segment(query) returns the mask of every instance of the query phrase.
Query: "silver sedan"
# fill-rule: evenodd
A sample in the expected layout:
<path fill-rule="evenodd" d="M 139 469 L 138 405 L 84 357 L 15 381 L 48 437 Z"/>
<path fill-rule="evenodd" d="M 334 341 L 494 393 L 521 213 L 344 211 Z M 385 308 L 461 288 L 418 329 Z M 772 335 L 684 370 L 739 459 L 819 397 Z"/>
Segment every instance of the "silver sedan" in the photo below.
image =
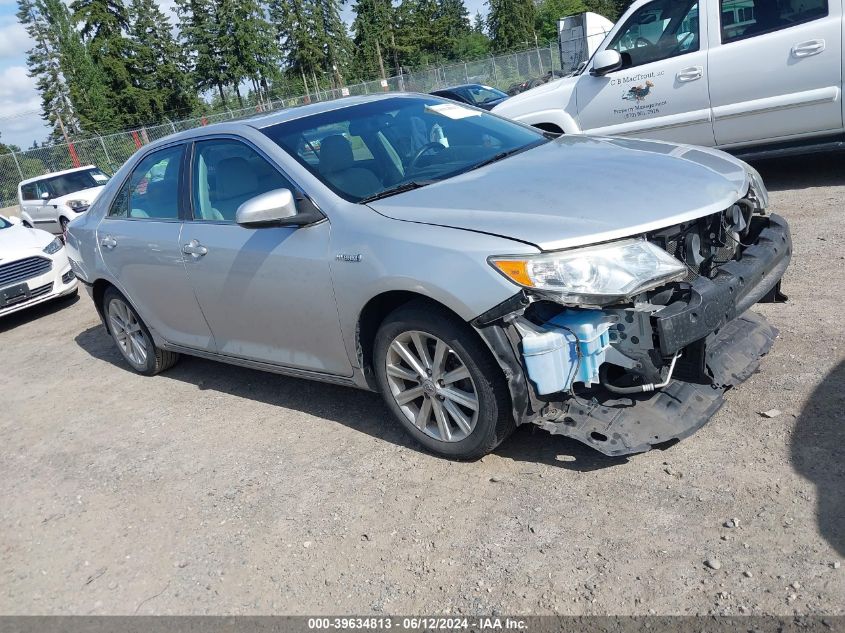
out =
<path fill-rule="evenodd" d="M 631 454 L 693 433 L 720 407 L 722 392 L 751 373 L 774 340 L 776 330 L 748 310 L 755 302 L 780 300 L 779 281 L 790 259 L 791 243 L 786 221 L 766 211 L 767 193 L 757 173 L 744 163 L 718 151 L 633 139 L 557 137 L 471 107 L 425 95 L 397 94 L 341 100 L 184 132 L 142 147 L 113 177 L 85 216 L 72 221 L 67 239 L 71 261 L 127 364 L 149 376 L 172 366 L 183 353 L 284 374 L 380 391 L 394 417 L 427 449 L 452 458 L 474 458 L 493 450 L 518 424 L 531 423 L 584 442 L 609 455 Z"/>

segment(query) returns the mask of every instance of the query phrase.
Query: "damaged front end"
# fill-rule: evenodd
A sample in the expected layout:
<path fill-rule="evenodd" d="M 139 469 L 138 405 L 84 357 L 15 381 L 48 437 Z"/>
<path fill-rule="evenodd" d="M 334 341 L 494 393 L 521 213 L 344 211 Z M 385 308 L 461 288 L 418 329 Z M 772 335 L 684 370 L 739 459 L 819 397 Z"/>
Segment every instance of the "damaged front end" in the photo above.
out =
<path fill-rule="evenodd" d="M 765 215 L 762 202 L 751 192 L 726 211 L 640 236 L 644 241 L 657 246 L 683 265 L 683 271 L 659 286 L 600 305 L 577 303 L 552 291 L 529 288 L 474 320 L 473 325 L 483 337 L 505 371 L 517 423 L 533 422 L 550 432 L 575 438 L 610 456 L 645 452 L 653 447 L 687 437 L 703 426 L 722 405 L 724 392 L 748 378 L 771 347 L 778 333 L 763 317 L 747 311 L 754 303 L 786 300 L 780 292 L 780 280 L 790 261 L 792 246 L 787 221 L 776 215 Z"/>

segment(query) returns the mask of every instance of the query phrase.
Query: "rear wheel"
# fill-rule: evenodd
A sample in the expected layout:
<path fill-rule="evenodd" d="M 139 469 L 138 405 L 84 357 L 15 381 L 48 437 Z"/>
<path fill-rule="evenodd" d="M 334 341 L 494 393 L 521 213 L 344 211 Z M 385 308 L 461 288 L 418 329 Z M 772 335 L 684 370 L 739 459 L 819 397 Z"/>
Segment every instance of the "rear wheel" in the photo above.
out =
<path fill-rule="evenodd" d="M 146 375 L 152 376 L 174 365 L 178 358 L 178 354 L 157 347 L 144 323 L 126 299 L 115 288 L 110 288 L 104 293 L 103 306 L 109 331 L 123 357 L 136 372 Z"/>
<path fill-rule="evenodd" d="M 470 327 L 446 311 L 415 302 L 398 309 L 386 318 L 377 335 L 374 348 L 374 365 L 379 386 L 388 406 L 409 434 L 430 451 L 448 457 L 462 459 L 478 458 L 490 452 L 508 436 L 515 426 L 510 409 L 508 392 L 501 370 Z"/>
<path fill-rule="evenodd" d="M 69 222 L 68 218 L 62 217 L 60 219 L 60 224 L 63 237 L 67 235 L 67 230 Z"/>

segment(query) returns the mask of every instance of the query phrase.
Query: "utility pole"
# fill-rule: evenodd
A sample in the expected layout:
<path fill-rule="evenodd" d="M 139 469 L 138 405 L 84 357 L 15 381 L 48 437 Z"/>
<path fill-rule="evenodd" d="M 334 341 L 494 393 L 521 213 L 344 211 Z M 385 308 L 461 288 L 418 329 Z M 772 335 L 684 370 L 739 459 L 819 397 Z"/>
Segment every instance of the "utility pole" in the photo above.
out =
<path fill-rule="evenodd" d="M 66 132 L 60 113 L 56 110 L 54 110 L 61 132 L 67 145 L 73 167 L 76 168 L 81 166 L 81 164 L 74 146 L 69 139 Z"/>

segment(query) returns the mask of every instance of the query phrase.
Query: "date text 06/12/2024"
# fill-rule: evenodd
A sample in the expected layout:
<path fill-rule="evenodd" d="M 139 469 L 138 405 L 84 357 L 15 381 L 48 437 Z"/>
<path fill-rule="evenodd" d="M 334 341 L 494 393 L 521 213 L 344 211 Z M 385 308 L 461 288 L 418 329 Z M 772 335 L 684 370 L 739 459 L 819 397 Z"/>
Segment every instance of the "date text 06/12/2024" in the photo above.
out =
<path fill-rule="evenodd" d="M 456 630 L 500 630 L 527 631 L 527 623 L 524 619 L 505 617 L 483 617 L 477 618 L 455 617 L 421 617 L 337 617 L 309 618 L 307 624 L 309 630 L 388 630 L 393 629 L 405 631 Z"/>

